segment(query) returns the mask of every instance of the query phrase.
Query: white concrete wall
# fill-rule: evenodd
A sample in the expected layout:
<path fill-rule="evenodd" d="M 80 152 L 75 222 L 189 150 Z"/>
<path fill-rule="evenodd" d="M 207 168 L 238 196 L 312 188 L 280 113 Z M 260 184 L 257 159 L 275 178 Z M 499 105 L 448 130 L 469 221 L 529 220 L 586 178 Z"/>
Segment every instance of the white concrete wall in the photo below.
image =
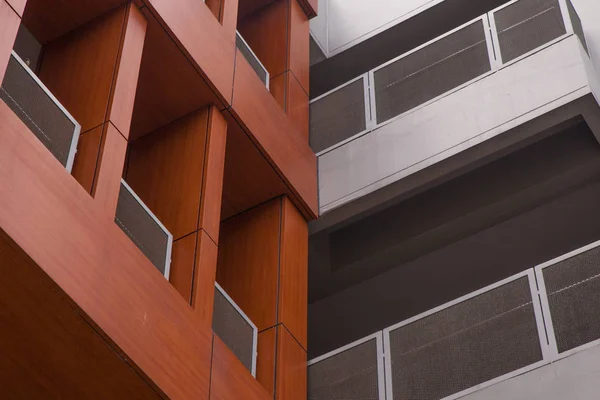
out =
<path fill-rule="evenodd" d="M 551 364 L 517 377 L 508 380 L 466 396 L 461 399 L 466 400 L 593 400 L 600 399 L 600 346 L 580 352 Z"/>
<path fill-rule="evenodd" d="M 345 50 L 382 31 L 405 20 L 411 16 L 424 10 L 440 2 L 440 0 L 321 0 L 320 4 L 319 16 L 311 21 L 311 31 L 316 40 L 320 43 L 326 53 L 330 56 Z M 600 0 L 571 0 L 581 16 L 586 32 L 590 39 L 593 52 L 600 58 Z"/>

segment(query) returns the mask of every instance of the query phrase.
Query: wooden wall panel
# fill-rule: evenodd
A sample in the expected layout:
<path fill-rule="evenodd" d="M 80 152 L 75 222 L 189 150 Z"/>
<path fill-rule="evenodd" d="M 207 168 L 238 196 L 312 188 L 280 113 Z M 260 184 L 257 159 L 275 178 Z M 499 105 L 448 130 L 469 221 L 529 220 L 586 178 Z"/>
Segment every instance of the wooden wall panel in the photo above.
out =
<path fill-rule="evenodd" d="M 317 16 L 319 10 L 318 7 L 318 0 L 298 0 L 305 14 L 308 18 L 312 18 Z"/>
<path fill-rule="evenodd" d="M 288 35 L 288 12 L 290 0 L 277 0 L 247 16 L 239 22 L 238 29 L 243 37 L 268 71 L 272 76 L 276 76 L 288 69 L 288 55 L 287 51 Z"/>
<path fill-rule="evenodd" d="M 288 57 L 288 69 L 291 70 L 300 83 L 305 92 L 309 94 L 310 47 L 309 41 L 310 37 L 309 31 L 310 27 L 308 18 L 297 1 L 291 0 L 289 15 L 289 34 Z"/>
<path fill-rule="evenodd" d="M 275 395 L 275 379 L 276 357 L 277 335 L 277 327 L 273 327 L 258 334 L 258 351 L 256 373 L 256 378 L 261 385 L 265 388 L 273 399 Z"/>
<path fill-rule="evenodd" d="M 283 200 L 283 211 L 280 258 L 279 316 L 279 322 L 284 324 L 304 349 L 307 349 L 307 336 L 308 274 L 308 223 L 286 196 Z"/>
<path fill-rule="evenodd" d="M 114 77 L 115 66 L 117 62 L 123 27 L 126 15 L 126 7 L 121 7 L 106 15 L 46 45 L 39 73 L 40 78 L 58 99 L 82 126 L 81 132 L 85 132 L 98 126 L 105 122 L 108 109 L 110 92 Z"/>
<path fill-rule="evenodd" d="M 307 356 L 306 352 L 283 325 L 278 325 L 278 332 L 277 357 L 276 384 L 276 400 L 305 400 L 307 396 Z"/>
<path fill-rule="evenodd" d="M 100 156 L 100 151 L 104 126 L 105 125 L 101 125 L 91 130 L 81 135 L 80 135 L 77 148 L 77 152 L 72 170 L 72 174 L 75 178 L 88 193 L 93 193 L 93 186 L 96 175 L 96 170 Z"/>
<path fill-rule="evenodd" d="M 112 124 L 109 122 L 104 124 L 102 139 L 100 150 L 100 156 L 96 169 L 96 173 L 95 183 L 92 190 L 93 196 L 99 207 L 107 213 L 110 217 L 114 217 L 116 213 L 118 198 L 127 149 L 127 141 Z"/>
<path fill-rule="evenodd" d="M 203 230 L 198 231 L 198 240 L 196 254 L 196 264 L 194 276 L 194 284 L 192 290 L 192 305 L 199 319 L 204 323 L 206 327 L 212 327 L 212 320 L 214 297 L 214 286 L 216 275 L 218 252 L 217 246 Z"/>
<path fill-rule="evenodd" d="M 285 72 L 270 78 L 270 85 L 269 89 L 272 95 L 284 111 L 287 111 L 287 103 L 288 83 L 288 79 L 289 73 Z"/>
<path fill-rule="evenodd" d="M 235 43 L 236 33 L 238 24 L 239 0 L 222 0 L 223 12 L 221 22 L 223 27 L 223 31 L 226 38 Z"/>
<path fill-rule="evenodd" d="M 293 73 L 294 72 L 286 72 L 289 76 L 288 82 L 287 103 L 287 113 L 293 126 L 304 141 L 308 144 L 309 138 L 309 97 L 300 84 Z"/>
<path fill-rule="evenodd" d="M 25 7 L 27 0 L 6 0 L 8 3 L 14 10 L 18 15 L 22 17 Z"/>
<path fill-rule="evenodd" d="M 214 338 L 210 398 L 212 400 L 269 400 L 273 398 L 266 391 L 219 338 L 215 334 Z"/>
<path fill-rule="evenodd" d="M 64 169 L 40 142 L 7 106 L 0 102 L 0 137 L 2 141 L 0 148 L 0 228 L 17 243 L 99 328 L 105 338 L 122 350 L 134 367 L 146 375 L 171 399 L 206 399 L 208 394 L 211 351 L 211 332 L 181 297 L 114 222 L 98 209 L 96 203 Z"/>
<path fill-rule="evenodd" d="M 202 186 L 204 158 L 208 123 L 208 107 L 191 114 L 131 143 L 125 180 L 172 234 L 175 240 L 198 229 L 198 225 Z"/>
<path fill-rule="evenodd" d="M 144 0 L 152 13 L 172 35 L 173 39 L 193 63 L 225 106 L 231 103 L 235 49 L 234 37 L 227 33 L 202 1 L 194 0 L 177 0 L 176 7 L 173 0 Z M 224 18 L 228 18 L 229 9 L 227 7 Z M 210 40 L 203 40 L 198 38 L 210 38 Z M 235 0 L 225 0 L 229 2 Z"/>
<path fill-rule="evenodd" d="M 0 82 L 2 81 L 15 40 L 21 20 L 17 14 L 16 14 L 5 0 L 0 0 Z"/>
<path fill-rule="evenodd" d="M 196 257 L 197 233 L 194 233 L 178 240 L 173 243 L 170 271 L 170 282 L 190 305 Z"/>
<path fill-rule="evenodd" d="M 310 148 L 306 140 L 295 134 L 293 126 L 278 103 L 265 88 L 241 53 L 236 59 L 236 68 L 233 105 L 231 111 L 238 122 L 250 133 L 254 141 L 274 167 L 293 193 L 295 203 L 303 212 L 307 218 L 316 218 L 318 211 L 317 190 L 316 157 Z"/>
<path fill-rule="evenodd" d="M 143 12 L 148 21 L 147 37 L 145 41 L 133 116 L 130 139 L 136 139 L 176 120 L 213 103 L 220 104 L 218 98 L 195 68 L 193 64 L 180 49 L 160 23 L 146 7 Z M 202 3 L 198 2 L 199 6 L 206 8 Z"/>
<path fill-rule="evenodd" d="M 226 221 L 221 225 L 221 237 L 219 245 L 219 255 L 217 271 L 217 281 L 257 326 L 259 331 L 274 326 L 277 322 L 277 292 L 278 282 L 281 199 L 277 198 Z"/>
<path fill-rule="evenodd" d="M 107 120 L 110 120 L 126 139 L 129 137 L 135 99 L 141 63 L 143 46 L 146 34 L 147 22 L 145 18 L 136 6 L 131 6 L 127 8 L 127 13 L 125 21 L 124 34 L 114 79 L 113 89 L 110 98 L 110 102 Z"/>
<path fill-rule="evenodd" d="M 218 244 L 221 210 L 224 173 L 227 136 L 227 122 L 222 114 L 216 107 L 212 106 L 209 112 L 207 142 L 206 146 L 202 192 L 201 206 L 199 218 L 198 227 L 204 229 L 213 240 Z"/>

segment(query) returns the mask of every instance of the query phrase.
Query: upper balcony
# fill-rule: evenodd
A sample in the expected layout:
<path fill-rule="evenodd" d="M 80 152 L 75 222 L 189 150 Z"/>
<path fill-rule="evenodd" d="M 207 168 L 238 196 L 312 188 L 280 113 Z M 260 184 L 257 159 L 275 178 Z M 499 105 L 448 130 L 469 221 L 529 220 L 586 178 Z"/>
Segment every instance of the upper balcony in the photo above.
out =
<path fill-rule="evenodd" d="M 318 156 L 319 170 L 319 212 L 323 214 L 392 184 L 400 184 L 403 179 L 458 155 L 465 155 L 465 151 L 560 107 L 599 94 L 600 90 L 580 18 L 569 0 L 517 0 L 508 3 L 440 37 L 390 61 L 311 101 L 311 146 Z M 592 105 L 578 110 L 592 126 L 597 107 Z"/>

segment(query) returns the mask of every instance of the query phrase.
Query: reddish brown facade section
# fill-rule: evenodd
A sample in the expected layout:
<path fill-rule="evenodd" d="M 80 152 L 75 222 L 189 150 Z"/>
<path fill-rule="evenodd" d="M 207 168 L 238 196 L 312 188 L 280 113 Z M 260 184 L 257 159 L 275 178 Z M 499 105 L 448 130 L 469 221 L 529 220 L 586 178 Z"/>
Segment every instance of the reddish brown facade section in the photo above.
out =
<path fill-rule="evenodd" d="M 21 23 L 41 47 L 40 62 L 30 68 L 82 127 L 71 175 L 6 104 L 0 101 L 0 262 L 7 275 L 0 298 L 5 318 L 18 333 L 3 332 L 0 365 L 10 365 L 11 374 L 0 378 L 6 398 L 47 398 L 208 399 L 306 399 L 306 347 L 308 234 L 307 221 L 317 216 L 316 158 L 308 145 L 308 19 L 316 14 L 316 0 L 267 0 L 260 7 L 248 0 L 57 0 L 0 0 L 0 78 L 4 75 Z M 168 281 L 115 221 L 122 179 L 174 237 Z M 260 330 L 256 378 L 212 330 L 215 281 L 222 286 Z M 236 47 L 236 30 L 241 31 L 272 77 L 270 91 Z M 282 36 L 265 35 L 265 26 Z"/>

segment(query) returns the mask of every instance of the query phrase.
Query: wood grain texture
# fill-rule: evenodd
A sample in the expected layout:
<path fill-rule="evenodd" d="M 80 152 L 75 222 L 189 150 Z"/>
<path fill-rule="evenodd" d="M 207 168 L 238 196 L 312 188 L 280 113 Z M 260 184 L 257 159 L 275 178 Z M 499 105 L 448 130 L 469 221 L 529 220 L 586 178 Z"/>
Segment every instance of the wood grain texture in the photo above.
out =
<path fill-rule="evenodd" d="M 204 159 L 208 121 L 208 107 L 193 113 L 131 143 L 126 174 L 126 181 L 143 201 L 173 235 L 174 240 L 197 230 L 201 198 Z"/>
<path fill-rule="evenodd" d="M 204 78 L 225 106 L 231 103 L 235 49 L 234 37 L 227 33 L 202 1 L 194 0 L 145 0 L 148 7 L 166 30 L 170 32 L 173 39 Z M 228 9 L 226 9 L 224 18 L 228 18 Z"/>
<path fill-rule="evenodd" d="M 12 9 L 6 1 L 2 0 L 0 2 L 0 83 L 4 76 L 13 45 L 15 41 L 20 23 L 21 21 L 19 17 Z"/>
<path fill-rule="evenodd" d="M 198 226 L 206 231 L 215 243 L 218 243 L 219 235 L 221 210 L 226 148 L 227 138 L 227 122 L 222 114 L 216 107 L 212 106 L 209 111 L 208 128 L 206 150 L 204 157 L 204 166 L 202 186 L 202 195 Z"/>
<path fill-rule="evenodd" d="M 221 219 L 225 219 L 242 212 L 289 191 L 283 181 L 269 163 L 231 115 L 228 112 L 228 127 L 222 200 Z"/>
<path fill-rule="evenodd" d="M 270 77 L 270 85 L 269 89 L 272 95 L 281 107 L 283 110 L 287 112 L 287 107 L 288 79 L 289 75 L 287 71 L 274 77 Z"/>
<path fill-rule="evenodd" d="M 107 343 L 86 321 L 65 294 L 4 232 L 0 232 L 0 274 L 11 278 L 0 280 L 0 317 L 2 328 L 0 332 L 0 384 L 3 398 L 14 399 L 104 398 L 109 399 L 160 399 L 159 395 L 122 359 L 116 349 L 111 348 Z"/>
<path fill-rule="evenodd" d="M 286 196 L 283 200 L 282 225 L 280 260 L 279 314 L 279 322 L 284 324 L 303 347 L 307 350 L 307 325 L 308 285 L 308 223 L 289 199 Z"/>
<path fill-rule="evenodd" d="M 144 16 L 134 4 L 130 3 L 127 8 L 127 13 L 125 18 L 124 35 L 122 42 L 115 74 L 113 88 L 110 97 L 110 102 L 107 119 L 117 128 L 126 139 L 128 138 L 131 124 L 141 62 L 143 45 L 145 39 L 147 23 Z"/>
<path fill-rule="evenodd" d="M 81 135 L 78 142 L 77 150 L 72 171 L 72 175 L 91 196 L 96 174 L 96 170 L 100 156 L 100 149 L 103 135 L 104 125 L 101 125 Z"/>
<path fill-rule="evenodd" d="M 87 23 L 95 18 L 104 14 L 127 2 L 127 0 L 90 0 L 74 2 L 70 0 L 27 0 L 26 7 L 23 16 L 23 21 L 28 28 L 42 44 L 50 42 L 82 25 Z"/>
<path fill-rule="evenodd" d="M 309 94 L 310 47 L 310 32 L 309 34 L 310 25 L 309 20 L 300 5 L 298 1 L 290 0 L 289 19 L 288 64 L 288 69 L 292 71 L 300 83 L 305 92 Z"/>
<path fill-rule="evenodd" d="M 272 398 L 236 357 L 216 335 L 214 337 L 211 381 L 211 387 L 210 400 L 268 400 Z"/>
<path fill-rule="evenodd" d="M 224 2 L 224 0 L 206 0 L 205 3 L 208 8 L 212 12 L 216 19 L 222 23 L 222 17 Z"/>
<path fill-rule="evenodd" d="M 290 120 L 296 131 L 305 142 L 308 143 L 309 137 L 309 97 L 296 78 L 293 72 L 289 71 L 285 73 L 289 75 L 288 83 L 287 98 L 287 108 L 286 112 Z"/>
<path fill-rule="evenodd" d="M 173 244 L 169 279 L 172 284 L 187 302 L 191 304 L 191 298 L 192 288 L 196 258 L 195 256 L 197 240 L 197 232 L 173 242 Z"/>
<path fill-rule="evenodd" d="M 238 24 L 238 30 L 248 44 L 268 71 L 271 76 L 276 76 L 288 69 L 288 23 L 289 5 L 292 0 L 276 0 L 244 17 Z"/>
<path fill-rule="evenodd" d="M 274 326 L 277 322 L 277 299 L 279 256 L 279 246 L 281 211 L 281 199 L 278 198 L 232 218 L 222 223 L 219 247 L 219 255 L 217 267 L 217 281 L 254 323 L 259 331 Z"/>
<path fill-rule="evenodd" d="M 307 396 L 307 355 L 300 345 L 283 325 L 278 325 L 277 361 L 276 380 L 276 400 L 305 400 Z"/>
<path fill-rule="evenodd" d="M 130 139 L 136 139 L 168 124 L 192 112 L 211 104 L 219 104 L 218 98 L 192 64 L 149 10 L 145 8 L 143 12 L 148 22 L 147 33 L 142 58 L 131 129 Z M 197 2 L 199 6 L 206 8 L 201 2 Z"/>
<path fill-rule="evenodd" d="M 41 62 L 39 75 L 41 79 L 62 104 L 81 125 L 81 131 L 85 132 L 100 125 L 105 122 L 108 108 L 115 67 L 117 61 L 126 12 L 126 7 L 122 7 L 50 43 L 45 47 L 44 56 Z"/>
<path fill-rule="evenodd" d="M 238 23 L 239 0 L 222 0 L 223 13 L 221 21 L 223 29 L 224 36 L 229 40 L 235 43 L 236 37 L 236 32 Z"/>
<path fill-rule="evenodd" d="M 212 320 L 214 297 L 214 286 L 216 275 L 218 252 L 217 246 L 203 230 L 198 231 L 198 240 L 196 254 L 196 263 L 192 293 L 192 305 L 197 316 L 207 329 L 212 329 Z"/>
<path fill-rule="evenodd" d="M 273 327 L 258 334 L 258 350 L 256 372 L 256 380 L 260 383 L 274 399 L 275 394 L 275 379 L 276 357 L 277 335 L 277 327 Z"/>
<path fill-rule="evenodd" d="M 97 203 L 99 208 L 105 212 L 111 218 L 115 218 L 121 181 L 123 172 L 127 149 L 127 141 L 110 122 L 104 124 L 103 133 L 100 150 L 100 157 L 96 169 L 96 176 L 93 187 L 93 196 Z"/>
<path fill-rule="evenodd" d="M 293 193 L 293 199 L 295 203 L 303 212 L 307 218 L 316 218 L 318 211 L 317 190 L 316 157 L 304 139 L 294 133 L 294 128 L 282 109 L 276 101 L 265 88 L 243 56 L 239 55 L 236 60 L 233 106 L 231 110 L 232 114 L 250 135 L 252 139 L 279 174 Z"/>
<path fill-rule="evenodd" d="M 77 182 L 73 179 L 29 130 L 5 104 L 0 104 L 0 161 L 0 228 L 18 244 L 32 259 L 101 330 L 104 338 L 122 350 L 133 367 L 144 373 L 171 399 L 207 399 L 209 385 L 211 334 L 177 292 L 113 221 L 97 208 L 96 203 Z"/>

